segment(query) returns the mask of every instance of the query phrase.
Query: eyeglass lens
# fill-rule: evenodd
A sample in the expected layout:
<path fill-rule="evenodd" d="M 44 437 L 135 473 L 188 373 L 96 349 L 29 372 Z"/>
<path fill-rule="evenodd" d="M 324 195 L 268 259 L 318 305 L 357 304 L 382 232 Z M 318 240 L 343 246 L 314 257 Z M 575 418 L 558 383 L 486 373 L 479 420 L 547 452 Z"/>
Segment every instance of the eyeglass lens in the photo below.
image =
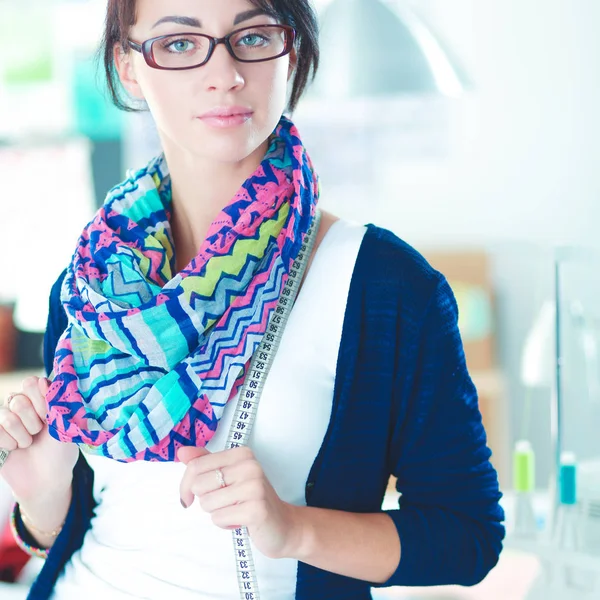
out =
<path fill-rule="evenodd" d="M 155 41 L 152 46 L 154 60 L 159 66 L 167 68 L 183 68 L 201 65 L 206 61 L 210 50 L 210 39 L 199 34 L 175 34 Z M 277 27 L 263 27 L 259 26 L 240 30 L 230 37 L 230 44 L 236 58 L 243 61 L 261 61 L 277 57 L 284 52 L 286 45 L 286 29 Z"/>

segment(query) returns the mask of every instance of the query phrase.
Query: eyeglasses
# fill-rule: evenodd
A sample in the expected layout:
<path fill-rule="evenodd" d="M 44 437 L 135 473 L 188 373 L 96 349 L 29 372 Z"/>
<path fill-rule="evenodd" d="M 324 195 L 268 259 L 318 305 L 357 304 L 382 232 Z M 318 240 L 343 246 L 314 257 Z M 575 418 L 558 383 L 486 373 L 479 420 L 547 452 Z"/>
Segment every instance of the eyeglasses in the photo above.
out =
<path fill-rule="evenodd" d="M 236 61 L 250 63 L 268 61 L 278 58 L 290 53 L 293 48 L 297 32 L 292 27 L 283 25 L 260 25 L 236 30 L 221 38 L 195 33 L 186 33 L 165 35 L 147 40 L 140 44 L 128 39 L 129 46 L 134 50 L 141 53 L 149 66 L 156 69 L 173 70 L 193 69 L 204 65 L 209 61 L 217 45 L 224 44 L 230 54 Z"/>

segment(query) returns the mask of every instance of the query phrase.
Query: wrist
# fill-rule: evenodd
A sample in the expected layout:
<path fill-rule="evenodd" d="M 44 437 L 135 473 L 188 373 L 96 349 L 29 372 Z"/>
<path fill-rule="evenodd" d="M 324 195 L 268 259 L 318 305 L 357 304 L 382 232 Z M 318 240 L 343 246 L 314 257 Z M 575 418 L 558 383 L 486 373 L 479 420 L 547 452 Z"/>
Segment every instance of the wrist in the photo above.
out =
<path fill-rule="evenodd" d="M 27 514 L 22 506 L 15 502 L 15 508 L 19 513 L 22 522 L 30 533 L 38 539 L 55 539 L 61 532 L 64 526 L 66 518 L 58 525 L 50 531 L 46 531 L 39 528 Z"/>
<path fill-rule="evenodd" d="M 73 478 L 72 472 L 67 476 L 55 478 L 51 485 L 45 485 L 39 488 L 33 488 L 24 495 L 13 494 L 15 501 L 20 504 L 34 507 L 44 507 L 49 503 L 53 503 L 58 499 L 63 498 L 71 494 Z"/>
<path fill-rule="evenodd" d="M 52 531 L 62 523 L 63 523 L 68 513 L 72 498 L 72 485 L 64 483 L 30 496 L 26 498 L 14 498 L 22 512 L 26 514 L 37 528 L 43 531 Z"/>
<path fill-rule="evenodd" d="M 31 501 L 17 501 L 16 506 L 20 514 L 21 520 L 25 528 L 40 547 L 45 548 L 52 546 L 65 524 L 72 500 L 72 490 L 70 486 L 65 490 L 55 490 L 52 496 L 40 496 Z"/>
<path fill-rule="evenodd" d="M 309 518 L 310 514 L 310 508 L 305 506 L 297 506 L 289 504 L 288 507 L 290 527 L 289 540 L 283 558 L 290 558 L 304 562 L 311 552 L 312 542 L 314 538 L 312 524 Z"/>

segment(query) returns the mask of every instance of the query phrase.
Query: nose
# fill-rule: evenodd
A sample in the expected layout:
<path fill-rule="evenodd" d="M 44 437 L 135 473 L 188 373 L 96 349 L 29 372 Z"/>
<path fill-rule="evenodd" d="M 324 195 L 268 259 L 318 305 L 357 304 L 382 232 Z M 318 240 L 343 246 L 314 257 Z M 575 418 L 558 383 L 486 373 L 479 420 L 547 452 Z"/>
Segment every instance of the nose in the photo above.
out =
<path fill-rule="evenodd" d="M 246 83 L 239 70 L 240 63 L 233 58 L 229 52 L 225 44 L 221 43 L 216 46 L 210 60 L 199 70 L 203 71 L 206 89 L 210 91 L 232 91 L 241 88 Z"/>

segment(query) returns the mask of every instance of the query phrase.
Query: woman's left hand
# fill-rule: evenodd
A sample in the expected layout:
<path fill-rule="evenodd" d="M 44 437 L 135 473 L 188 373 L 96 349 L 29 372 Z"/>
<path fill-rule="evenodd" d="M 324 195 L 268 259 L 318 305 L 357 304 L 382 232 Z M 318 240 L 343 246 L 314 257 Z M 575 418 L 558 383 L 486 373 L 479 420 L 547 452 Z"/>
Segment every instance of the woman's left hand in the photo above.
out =
<path fill-rule="evenodd" d="M 213 523 L 223 529 L 232 530 L 242 526 L 246 527 L 254 545 L 268 558 L 293 557 L 300 542 L 301 530 L 298 514 L 298 508 L 281 500 L 266 477 L 252 450 L 246 447 L 236 448 L 212 454 L 204 448 L 183 447 L 178 450 L 178 459 L 187 466 L 180 487 L 181 502 L 189 508 L 196 496 L 202 509 L 211 514 Z M 220 487 L 215 470 L 221 469 L 227 487 Z"/>

